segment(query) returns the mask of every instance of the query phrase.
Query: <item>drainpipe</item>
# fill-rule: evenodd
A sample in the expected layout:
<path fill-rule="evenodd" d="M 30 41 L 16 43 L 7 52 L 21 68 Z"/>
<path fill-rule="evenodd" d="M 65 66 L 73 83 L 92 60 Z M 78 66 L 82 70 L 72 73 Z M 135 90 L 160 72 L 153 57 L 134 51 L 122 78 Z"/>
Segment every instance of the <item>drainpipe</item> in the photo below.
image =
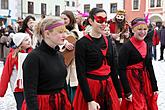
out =
<path fill-rule="evenodd" d="M 123 8 L 125 11 L 125 0 L 123 0 Z"/>
<path fill-rule="evenodd" d="M 23 0 L 21 0 L 21 20 L 23 17 Z"/>

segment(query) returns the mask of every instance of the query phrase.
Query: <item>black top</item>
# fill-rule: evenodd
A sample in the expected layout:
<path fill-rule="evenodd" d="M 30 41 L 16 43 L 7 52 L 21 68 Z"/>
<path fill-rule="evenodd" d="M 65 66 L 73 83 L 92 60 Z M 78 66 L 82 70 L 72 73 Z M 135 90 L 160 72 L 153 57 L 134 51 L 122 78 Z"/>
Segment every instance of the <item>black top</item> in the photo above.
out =
<path fill-rule="evenodd" d="M 85 37 L 82 38 L 76 42 L 75 54 L 75 58 L 77 74 L 78 79 L 80 87 L 82 91 L 84 97 L 87 102 L 88 100 L 88 102 L 93 100 L 91 94 L 88 83 L 87 82 L 86 77 L 86 73 L 97 69 L 102 66 L 102 62 L 105 57 L 102 54 L 100 49 L 104 49 L 106 45 L 104 40 L 103 37 L 96 39 L 98 38 L 91 38 L 94 40 L 92 41 Z M 116 74 L 116 70 L 115 65 L 114 67 L 116 61 L 114 61 L 114 53 L 111 40 L 107 36 L 108 40 L 108 51 L 106 57 L 107 60 L 109 65 L 111 66 L 111 74 L 112 80 L 114 84 L 116 90 L 118 94 L 118 97 L 121 97 L 121 90 L 118 78 L 118 74 Z"/>
<path fill-rule="evenodd" d="M 131 90 L 129 85 L 128 80 L 126 76 L 126 67 L 131 65 L 136 64 L 140 62 L 144 62 L 144 67 L 148 70 L 150 77 L 150 79 L 152 87 L 153 92 L 156 91 L 158 91 L 157 82 L 155 76 L 155 74 L 153 68 L 152 62 L 152 58 L 149 54 L 149 47 L 147 43 L 147 53 L 146 58 L 142 58 L 141 54 L 139 52 L 134 46 L 131 42 L 131 41 L 126 42 L 128 43 L 123 44 L 119 52 L 119 73 L 120 77 L 124 90 L 125 94 L 127 94 L 131 93 Z"/>
<path fill-rule="evenodd" d="M 49 46 L 48 46 L 43 40 L 41 44 L 38 48 L 34 49 L 30 54 L 29 53 L 23 64 L 23 74 L 24 90 L 26 102 L 28 109 L 29 110 L 38 110 L 38 107 L 37 94 L 49 94 L 54 93 L 60 90 L 64 87 L 66 83 L 65 80 L 67 73 L 67 71 L 64 62 L 63 57 L 58 51 L 56 48 L 54 49 Z"/>

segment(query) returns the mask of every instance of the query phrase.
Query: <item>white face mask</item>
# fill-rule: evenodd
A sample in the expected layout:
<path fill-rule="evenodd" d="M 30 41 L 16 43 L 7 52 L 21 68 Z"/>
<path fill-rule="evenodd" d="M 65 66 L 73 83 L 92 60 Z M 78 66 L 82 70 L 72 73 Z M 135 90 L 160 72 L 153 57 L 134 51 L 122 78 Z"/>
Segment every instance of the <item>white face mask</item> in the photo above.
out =
<path fill-rule="evenodd" d="M 118 22 L 122 22 L 125 18 L 125 16 L 123 15 L 116 15 L 116 18 Z"/>

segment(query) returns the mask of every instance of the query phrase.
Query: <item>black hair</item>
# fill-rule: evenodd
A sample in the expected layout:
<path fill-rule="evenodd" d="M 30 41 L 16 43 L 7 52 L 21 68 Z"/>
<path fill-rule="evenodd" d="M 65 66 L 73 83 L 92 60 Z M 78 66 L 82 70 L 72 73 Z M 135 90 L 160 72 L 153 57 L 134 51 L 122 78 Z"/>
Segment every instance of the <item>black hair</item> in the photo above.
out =
<path fill-rule="evenodd" d="M 94 17 L 97 13 L 101 12 L 105 12 L 107 14 L 105 10 L 100 8 L 92 8 L 89 13 L 89 15 L 87 19 L 92 18 L 91 19 L 93 20 L 91 21 L 94 21 Z M 90 25 L 89 21 L 87 20 L 87 25 Z"/>
<path fill-rule="evenodd" d="M 29 19 L 33 19 L 35 22 L 35 18 L 32 16 L 30 15 L 26 17 L 23 21 L 22 27 L 20 31 L 18 32 L 22 32 L 25 33 L 26 28 L 28 28 L 27 24 L 29 20 Z"/>
<path fill-rule="evenodd" d="M 136 18 L 131 21 L 131 26 L 132 26 L 139 22 L 140 21 L 144 21 L 145 22 L 147 21 L 143 18 Z"/>
<path fill-rule="evenodd" d="M 94 20 L 94 16 L 98 13 L 101 12 L 105 12 L 105 13 L 107 12 L 103 9 L 99 8 L 92 8 L 90 12 L 89 13 L 89 17 L 87 18 L 92 18 L 90 19 Z"/>

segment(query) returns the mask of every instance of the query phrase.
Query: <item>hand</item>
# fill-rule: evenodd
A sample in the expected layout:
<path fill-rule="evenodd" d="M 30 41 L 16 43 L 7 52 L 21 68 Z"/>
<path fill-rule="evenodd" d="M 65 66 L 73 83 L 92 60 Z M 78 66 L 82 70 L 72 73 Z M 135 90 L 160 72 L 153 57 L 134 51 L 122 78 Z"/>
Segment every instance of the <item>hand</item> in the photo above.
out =
<path fill-rule="evenodd" d="M 156 91 L 155 90 L 154 95 L 159 94 L 159 91 Z"/>
<path fill-rule="evenodd" d="M 69 50 L 73 50 L 74 49 L 74 45 L 71 43 L 67 42 L 65 45 L 65 48 Z"/>
<path fill-rule="evenodd" d="M 120 106 L 122 102 L 122 98 L 118 98 L 119 102 Z"/>
<path fill-rule="evenodd" d="M 121 34 L 111 34 L 111 35 L 113 39 L 117 39 L 120 35 Z"/>
<path fill-rule="evenodd" d="M 100 105 L 96 102 L 94 101 L 90 101 L 92 102 L 88 102 L 88 110 L 99 110 L 100 109 Z"/>
<path fill-rule="evenodd" d="M 126 36 L 124 37 L 129 38 L 129 33 L 127 32 L 123 34 Z"/>
<path fill-rule="evenodd" d="M 132 102 L 132 94 L 130 94 L 126 99 L 125 97 L 126 100 Z"/>

